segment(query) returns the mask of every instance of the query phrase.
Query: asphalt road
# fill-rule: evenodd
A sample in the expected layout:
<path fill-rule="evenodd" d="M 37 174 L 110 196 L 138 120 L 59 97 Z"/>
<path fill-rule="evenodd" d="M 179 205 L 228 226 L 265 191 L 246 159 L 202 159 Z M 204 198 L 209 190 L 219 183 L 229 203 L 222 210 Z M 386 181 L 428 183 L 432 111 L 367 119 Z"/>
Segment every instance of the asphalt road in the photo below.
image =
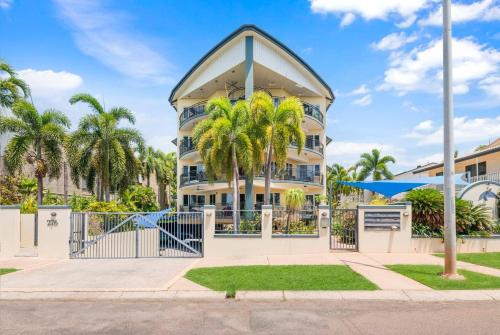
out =
<path fill-rule="evenodd" d="M 434 302 L 420 303 L 412 302 L 322 301 L 252 302 L 234 301 L 212 302 L 177 301 L 85 301 L 0 301 L 0 334 L 204 334 L 313 334 L 500 334 L 500 302 Z"/>

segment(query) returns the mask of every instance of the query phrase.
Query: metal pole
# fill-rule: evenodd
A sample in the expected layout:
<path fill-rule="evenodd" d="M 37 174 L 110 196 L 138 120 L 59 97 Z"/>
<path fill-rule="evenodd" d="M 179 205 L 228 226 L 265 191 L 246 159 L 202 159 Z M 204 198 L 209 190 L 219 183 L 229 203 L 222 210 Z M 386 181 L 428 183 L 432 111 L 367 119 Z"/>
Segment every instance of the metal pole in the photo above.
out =
<path fill-rule="evenodd" d="M 456 222 L 455 203 L 454 162 L 454 146 L 453 123 L 453 103 L 452 80 L 452 56 L 451 11 L 451 0 L 443 0 L 443 75 L 444 121 L 443 125 L 444 129 L 444 223 L 445 257 L 444 276 L 449 277 L 457 277 L 456 262 Z"/>

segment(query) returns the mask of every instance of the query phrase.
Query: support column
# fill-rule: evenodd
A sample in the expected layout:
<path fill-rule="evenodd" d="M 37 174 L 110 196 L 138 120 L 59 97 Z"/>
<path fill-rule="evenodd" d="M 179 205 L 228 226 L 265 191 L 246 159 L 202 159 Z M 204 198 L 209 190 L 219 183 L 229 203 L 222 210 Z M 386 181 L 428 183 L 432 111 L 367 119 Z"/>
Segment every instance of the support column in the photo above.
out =
<path fill-rule="evenodd" d="M 250 98 L 253 93 L 254 81 L 253 56 L 253 36 L 246 36 L 245 39 L 245 98 L 249 103 Z M 245 176 L 245 209 L 250 210 L 254 208 L 253 176 L 253 175 L 251 176 Z"/>
<path fill-rule="evenodd" d="M 211 256 L 215 252 L 214 248 L 215 220 L 216 213 L 214 205 L 205 205 L 203 208 L 203 225 L 204 229 L 203 234 L 204 232 L 203 243 L 203 253 L 204 257 Z"/>

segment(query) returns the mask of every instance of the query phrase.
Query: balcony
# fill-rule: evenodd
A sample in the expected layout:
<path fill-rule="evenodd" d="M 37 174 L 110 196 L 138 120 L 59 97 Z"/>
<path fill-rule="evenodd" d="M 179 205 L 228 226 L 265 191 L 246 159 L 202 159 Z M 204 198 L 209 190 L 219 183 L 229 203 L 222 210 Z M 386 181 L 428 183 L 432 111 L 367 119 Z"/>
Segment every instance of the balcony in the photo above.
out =
<path fill-rule="evenodd" d="M 196 152 L 196 148 L 194 144 L 192 142 L 191 138 L 188 139 L 190 139 L 189 141 L 181 140 L 181 142 L 179 148 L 179 158 L 181 158 L 186 155 L 192 152 Z"/>
<path fill-rule="evenodd" d="M 472 183 L 479 181 L 487 181 L 500 182 L 500 172 L 492 172 L 494 173 L 490 173 L 482 175 L 474 176 L 470 176 L 467 174 L 462 177 L 467 181 L 467 182 Z"/>
<path fill-rule="evenodd" d="M 311 141 L 306 141 L 306 143 L 304 143 L 304 149 L 314 152 L 322 156 L 324 155 L 324 145 L 321 143 L 318 144 L 320 145 L 316 145 Z M 297 144 L 295 142 L 291 142 L 293 143 L 290 143 L 290 147 L 295 149 L 297 148 Z"/>
<path fill-rule="evenodd" d="M 307 168 L 286 168 L 279 172 L 272 172 L 272 177 L 271 175 L 272 182 L 306 183 L 320 185 L 324 185 L 324 176 L 316 170 L 313 164 Z M 198 171 L 200 172 L 184 173 L 180 175 L 180 186 L 194 185 L 200 183 L 208 183 L 208 177 L 204 171 Z M 214 182 L 227 182 L 224 177 L 214 179 Z M 263 180 L 265 174 L 261 173 L 254 178 L 257 179 Z M 240 175 L 240 181 L 244 178 L 243 174 Z"/>
<path fill-rule="evenodd" d="M 320 110 L 319 106 L 310 104 L 305 102 L 303 102 L 304 112 L 305 115 L 314 119 L 318 121 L 323 125 L 324 125 L 323 120 L 323 115 Z"/>
<path fill-rule="evenodd" d="M 199 105 L 195 105 L 188 107 L 184 108 L 183 112 L 180 114 L 179 119 L 179 128 L 180 130 L 183 126 L 183 125 L 192 120 L 206 115 L 205 112 L 205 105 L 203 104 L 197 104 Z"/>

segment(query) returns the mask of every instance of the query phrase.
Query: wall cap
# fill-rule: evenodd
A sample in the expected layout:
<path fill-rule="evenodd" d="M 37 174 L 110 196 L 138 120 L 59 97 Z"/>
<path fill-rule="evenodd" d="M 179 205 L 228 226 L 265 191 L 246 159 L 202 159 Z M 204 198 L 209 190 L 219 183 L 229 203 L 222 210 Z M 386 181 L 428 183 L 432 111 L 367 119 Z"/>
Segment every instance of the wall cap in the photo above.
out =
<path fill-rule="evenodd" d="M 262 205 L 261 208 L 263 210 L 271 210 L 273 209 L 273 205 Z"/>
<path fill-rule="evenodd" d="M 20 205 L 18 204 L 14 205 L 0 205 L 0 209 L 20 209 Z"/>
<path fill-rule="evenodd" d="M 324 209 L 328 209 L 329 211 L 330 207 L 329 205 L 319 205 L 318 207 L 319 209 L 323 209 L 324 211 Z"/>
<path fill-rule="evenodd" d="M 215 205 L 204 205 L 203 208 L 204 210 L 211 209 L 215 209 Z"/>
<path fill-rule="evenodd" d="M 70 209 L 72 208 L 68 205 L 41 205 L 37 207 L 39 208 L 37 209 Z"/>
<path fill-rule="evenodd" d="M 357 205 L 358 209 L 406 209 L 406 205 Z"/>

